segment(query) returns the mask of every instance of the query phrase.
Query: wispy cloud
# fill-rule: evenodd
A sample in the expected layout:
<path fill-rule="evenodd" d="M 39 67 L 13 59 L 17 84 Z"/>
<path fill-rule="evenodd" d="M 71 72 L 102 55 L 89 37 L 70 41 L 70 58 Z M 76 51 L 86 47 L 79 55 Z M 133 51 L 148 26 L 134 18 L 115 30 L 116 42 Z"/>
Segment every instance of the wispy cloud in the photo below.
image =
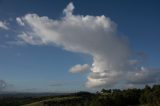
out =
<path fill-rule="evenodd" d="M 46 16 L 39 16 L 36 14 L 27 14 L 23 17 L 17 17 L 19 23 L 22 27 L 23 22 L 23 27 L 27 29 L 22 31 L 22 34 L 18 35 L 19 41 L 34 45 L 46 45 L 53 44 L 63 48 L 68 51 L 76 52 L 91 55 L 93 59 L 92 65 L 90 69 L 90 72 L 87 78 L 86 87 L 108 87 L 113 86 L 121 82 L 125 82 L 125 84 L 131 83 L 135 83 L 134 79 L 139 80 L 135 82 L 142 82 L 142 80 L 146 80 L 150 83 L 150 80 L 154 81 L 147 73 L 151 73 L 158 76 L 155 77 L 160 77 L 160 74 L 156 73 L 160 71 L 159 69 L 154 73 L 153 69 L 146 68 L 145 72 L 139 62 L 138 58 L 133 56 L 134 54 L 133 50 L 129 47 L 128 41 L 118 34 L 117 26 L 110 18 L 103 15 L 101 16 L 97 16 L 85 15 L 87 16 L 79 15 L 73 15 L 74 5 L 70 2 L 67 7 L 63 10 L 64 16 L 58 20 L 50 19 Z M 70 71 L 73 72 L 79 72 L 83 70 L 88 68 L 88 66 L 79 65 L 77 66 L 73 66 Z M 138 76 L 143 76 L 143 78 L 138 78 Z"/>

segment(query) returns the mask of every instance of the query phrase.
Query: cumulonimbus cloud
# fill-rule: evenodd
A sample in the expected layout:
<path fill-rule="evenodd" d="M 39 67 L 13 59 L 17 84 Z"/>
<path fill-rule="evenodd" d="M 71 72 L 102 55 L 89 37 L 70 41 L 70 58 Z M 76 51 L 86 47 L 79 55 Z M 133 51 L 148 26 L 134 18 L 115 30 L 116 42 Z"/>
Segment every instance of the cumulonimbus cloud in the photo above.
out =
<path fill-rule="evenodd" d="M 64 50 L 75 52 L 87 54 L 92 56 L 93 60 L 92 67 L 91 65 L 89 76 L 88 74 L 86 85 L 88 87 L 107 87 L 115 85 L 121 82 L 126 84 L 131 83 L 137 83 L 142 81 L 152 82 L 160 76 L 158 73 L 160 73 L 159 70 L 154 73 L 154 69 L 148 70 L 143 70 L 140 65 L 135 65 L 138 63 L 136 59 L 133 60 L 132 57 L 133 52 L 132 51 L 128 44 L 128 41 L 118 34 L 117 30 L 116 25 L 111 19 L 103 15 L 102 16 L 80 15 L 73 15 L 74 5 L 70 2 L 63 12 L 65 16 L 58 20 L 51 19 L 46 16 L 39 16 L 36 14 L 27 14 L 22 17 L 17 17 L 18 23 L 26 29 L 18 36 L 19 41 L 34 45 L 46 45 L 53 44 L 63 48 Z M 153 73 L 154 75 L 149 76 L 147 73 Z M 140 78 L 141 75 L 144 78 Z M 153 81 L 147 81 L 151 79 Z M 131 77 L 129 76 L 134 75 Z"/>

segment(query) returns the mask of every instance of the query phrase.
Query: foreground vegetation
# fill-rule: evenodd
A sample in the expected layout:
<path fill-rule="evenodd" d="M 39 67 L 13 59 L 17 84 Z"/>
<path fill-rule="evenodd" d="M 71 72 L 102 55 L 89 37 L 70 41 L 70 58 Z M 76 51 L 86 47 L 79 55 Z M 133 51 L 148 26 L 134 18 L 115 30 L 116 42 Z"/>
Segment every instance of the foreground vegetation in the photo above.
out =
<path fill-rule="evenodd" d="M 15 99 L 15 102 L 13 98 L 11 99 L 7 99 L 9 100 L 5 102 L 5 100 L 0 99 L 0 106 L 22 106 L 20 105 L 27 106 L 160 106 L 160 85 L 155 85 L 151 87 L 149 86 L 145 86 L 145 88 L 141 89 L 135 89 L 137 88 L 131 89 L 122 90 L 118 89 L 109 89 L 107 90 L 103 89 L 95 94 L 90 93 L 86 92 L 82 92 L 71 94 L 66 95 L 62 96 L 50 96 L 38 98 L 23 98 Z"/>

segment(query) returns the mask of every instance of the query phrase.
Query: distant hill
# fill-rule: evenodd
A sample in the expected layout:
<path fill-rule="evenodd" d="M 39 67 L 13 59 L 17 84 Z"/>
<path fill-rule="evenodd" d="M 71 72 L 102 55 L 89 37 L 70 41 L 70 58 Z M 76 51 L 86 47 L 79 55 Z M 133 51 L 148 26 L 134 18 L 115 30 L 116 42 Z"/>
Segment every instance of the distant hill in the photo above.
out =
<path fill-rule="evenodd" d="M 48 93 L 50 92 L 46 93 L 17 93 L 11 92 L 13 93 L 8 92 L 10 93 L 6 92 L 4 93 L 0 93 L 0 98 L 7 97 L 36 97 L 49 96 L 54 96 L 63 95 L 67 95 L 70 93 Z"/>

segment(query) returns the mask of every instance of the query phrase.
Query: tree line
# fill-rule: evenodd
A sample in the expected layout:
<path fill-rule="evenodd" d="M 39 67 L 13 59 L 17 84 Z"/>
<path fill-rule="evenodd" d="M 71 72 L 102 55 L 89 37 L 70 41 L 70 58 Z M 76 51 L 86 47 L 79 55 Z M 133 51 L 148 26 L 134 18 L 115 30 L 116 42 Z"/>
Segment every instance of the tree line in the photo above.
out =
<path fill-rule="evenodd" d="M 93 101 L 92 106 L 101 106 L 105 105 L 110 106 L 127 106 L 134 105 L 132 106 L 138 105 L 142 105 L 142 104 L 146 106 L 160 106 L 160 85 L 154 85 L 151 87 L 147 85 L 142 89 L 137 89 L 137 88 L 121 90 L 119 89 L 107 89 L 109 90 L 102 89 L 101 92 L 98 92 L 97 95 Z"/>

